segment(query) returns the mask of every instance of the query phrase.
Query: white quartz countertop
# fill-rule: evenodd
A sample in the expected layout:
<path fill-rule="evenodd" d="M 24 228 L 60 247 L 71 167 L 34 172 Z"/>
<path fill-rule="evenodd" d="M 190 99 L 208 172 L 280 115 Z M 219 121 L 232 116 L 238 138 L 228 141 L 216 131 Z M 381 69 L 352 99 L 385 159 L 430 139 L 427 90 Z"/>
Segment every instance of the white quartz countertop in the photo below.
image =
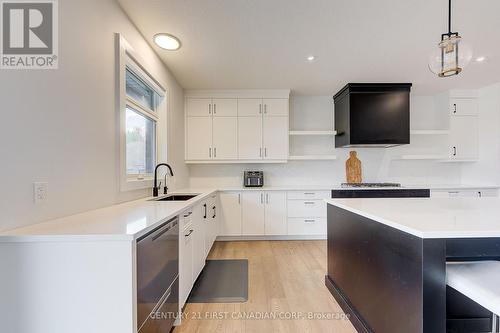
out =
<path fill-rule="evenodd" d="M 151 197 L 115 205 L 78 214 L 0 233 L 0 242 L 58 241 L 77 240 L 133 240 L 145 234 L 159 225 L 180 214 L 185 210 L 218 191 L 214 189 L 191 189 L 187 191 L 176 191 L 169 194 L 199 194 L 198 196 L 187 201 L 150 201 Z"/>
<path fill-rule="evenodd" d="M 362 216 L 421 238 L 467 238 L 500 237 L 500 197 L 490 198 L 406 198 L 332 199 L 326 199 L 327 203 L 341 208 Z"/>
<path fill-rule="evenodd" d="M 381 189 L 380 187 L 342 187 L 341 184 L 332 184 L 328 185 L 284 185 L 256 187 L 232 186 L 218 187 L 218 191 L 295 191 L 314 190 L 319 191 L 342 190 L 362 189 L 365 190 Z M 449 190 L 462 190 L 485 189 L 498 189 L 500 186 L 494 185 L 477 185 L 455 184 L 446 184 L 424 185 L 403 184 L 401 187 L 384 187 L 383 189 L 419 189 L 442 190 L 444 191 Z"/>

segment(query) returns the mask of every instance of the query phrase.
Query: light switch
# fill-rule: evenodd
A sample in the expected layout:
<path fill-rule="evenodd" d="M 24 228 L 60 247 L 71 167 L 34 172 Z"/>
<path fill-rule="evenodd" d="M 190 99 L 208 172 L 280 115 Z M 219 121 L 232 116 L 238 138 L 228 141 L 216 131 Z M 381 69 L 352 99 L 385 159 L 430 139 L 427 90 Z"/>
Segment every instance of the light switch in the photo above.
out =
<path fill-rule="evenodd" d="M 46 182 L 34 182 L 33 185 L 34 200 L 35 204 L 38 204 L 43 202 L 47 200 L 48 192 L 48 183 Z"/>

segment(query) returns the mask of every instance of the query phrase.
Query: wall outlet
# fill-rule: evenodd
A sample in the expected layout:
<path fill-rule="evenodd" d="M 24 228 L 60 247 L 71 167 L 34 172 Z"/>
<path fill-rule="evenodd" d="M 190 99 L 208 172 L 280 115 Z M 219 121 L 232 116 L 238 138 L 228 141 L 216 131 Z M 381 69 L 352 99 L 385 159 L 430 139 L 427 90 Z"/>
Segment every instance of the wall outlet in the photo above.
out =
<path fill-rule="evenodd" d="M 47 200 L 48 194 L 48 183 L 46 182 L 37 182 L 33 183 L 33 188 L 34 200 L 35 204 L 41 203 Z"/>

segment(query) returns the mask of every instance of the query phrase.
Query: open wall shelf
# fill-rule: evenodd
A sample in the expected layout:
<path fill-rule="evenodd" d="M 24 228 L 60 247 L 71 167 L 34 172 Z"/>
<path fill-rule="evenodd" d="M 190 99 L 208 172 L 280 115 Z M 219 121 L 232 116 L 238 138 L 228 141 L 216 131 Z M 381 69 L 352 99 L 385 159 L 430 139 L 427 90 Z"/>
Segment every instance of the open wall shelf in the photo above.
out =
<path fill-rule="evenodd" d="M 289 133 L 290 136 L 332 136 L 336 135 L 336 131 L 332 130 L 307 130 L 309 131 L 303 130 L 291 130 Z"/>
<path fill-rule="evenodd" d="M 412 135 L 449 135 L 451 131 L 447 130 L 411 130 L 410 133 Z"/>
<path fill-rule="evenodd" d="M 337 156 L 333 155 L 291 155 L 290 157 L 289 155 L 289 160 L 311 160 L 311 161 L 315 160 L 319 161 L 320 160 L 336 160 L 337 158 Z"/>

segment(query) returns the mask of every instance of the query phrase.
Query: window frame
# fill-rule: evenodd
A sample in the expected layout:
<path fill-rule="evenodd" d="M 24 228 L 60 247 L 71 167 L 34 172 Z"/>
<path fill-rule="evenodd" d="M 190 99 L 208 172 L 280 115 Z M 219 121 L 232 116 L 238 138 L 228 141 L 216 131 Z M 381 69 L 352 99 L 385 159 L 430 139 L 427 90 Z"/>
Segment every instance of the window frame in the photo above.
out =
<path fill-rule="evenodd" d="M 166 113 L 166 102 L 167 92 L 148 70 L 144 67 L 144 63 L 127 41 L 120 34 L 116 34 L 117 52 L 117 64 L 116 68 L 117 90 L 117 107 L 119 152 L 119 164 L 120 191 L 127 191 L 152 187 L 153 173 L 135 174 L 127 174 L 126 147 L 126 111 L 128 107 L 140 115 L 152 120 L 155 128 L 154 159 L 154 164 L 158 164 L 159 152 L 159 142 L 161 127 L 161 115 Z M 126 92 L 126 76 L 127 68 L 155 92 L 154 102 L 155 110 L 152 109 L 128 96 Z"/>

